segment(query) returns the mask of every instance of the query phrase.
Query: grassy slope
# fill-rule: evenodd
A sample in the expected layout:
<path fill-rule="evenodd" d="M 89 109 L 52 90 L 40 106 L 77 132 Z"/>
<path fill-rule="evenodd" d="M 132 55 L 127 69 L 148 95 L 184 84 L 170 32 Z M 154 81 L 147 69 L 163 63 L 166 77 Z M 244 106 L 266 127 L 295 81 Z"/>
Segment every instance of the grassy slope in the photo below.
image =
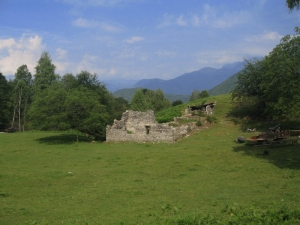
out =
<path fill-rule="evenodd" d="M 123 221 L 126 224 L 153 224 L 159 219 L 174 217 L 182 217 L 192 213 L 207 215 L 217 213 L 227 205 L 254 207 L 259 209 L 276 208 L 283 205 L 291 208 L 300 207 L 299 185 L 300 181 L 300 167 L 299 146 L 289 146 L 270 149 L 270 155 L 263 156 L 264 147 L 254 148 L 235 143 L 234 139 L 239 135 L 250 136 L 241 131 L 239 127 L 223 116 L 228 110 L 228 96 L 210 97 L 217 100 L 215 115 L 219 118 L 219 123 L 210 128 L 197 133 L 174 144 L 100 143 L 90 144 L 83 136 L 78 144 L 74 142 L 75 136 L 68 134 L 35 132 L 29 133 L 0 134 L 0 224 L 117 224 Z"/>

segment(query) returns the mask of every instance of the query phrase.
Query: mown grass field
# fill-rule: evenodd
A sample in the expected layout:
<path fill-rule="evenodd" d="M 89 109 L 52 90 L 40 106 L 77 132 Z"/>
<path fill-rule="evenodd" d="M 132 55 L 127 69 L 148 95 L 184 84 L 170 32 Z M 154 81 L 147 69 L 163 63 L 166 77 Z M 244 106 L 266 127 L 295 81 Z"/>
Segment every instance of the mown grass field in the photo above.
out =
<path fill-rule="evenodd" d="M 254 134 L 244 133 L 244 128 L 225 117 L 229 102 L 228 96 L 218 97 L 215 115 L 219 118 L 218 123 L 181 140 L 174 144 L 130 143 L 99 143 L 92 144 L 83 135 L 77 144 L 75 134 L 47 132 L 0 133 L 0 224 L 163 224 L 168 218 L 182 218 L 192 215 L 215 215 L 227 206 L 250 208 L 260 210 L 286 208 L 292 209 L 300 207 L 300 147 L 289 145 L 269 149 L 270 155 L 262 154 L 266 147 L 255 148 L 234 142 L 237 136 L 242 135 L 246 137 Z"/>

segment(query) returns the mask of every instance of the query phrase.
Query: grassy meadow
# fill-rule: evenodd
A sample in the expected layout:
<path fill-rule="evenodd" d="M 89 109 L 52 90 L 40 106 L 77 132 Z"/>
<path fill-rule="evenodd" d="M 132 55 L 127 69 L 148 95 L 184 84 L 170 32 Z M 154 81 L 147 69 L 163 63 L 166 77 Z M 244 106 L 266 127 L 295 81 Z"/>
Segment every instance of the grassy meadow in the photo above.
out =
<path fill-rule="evenodd" d="M 300 208 L 300 147 L 289 145 L 274 148 L 260 147 L 256 148 L 235 142 L 236 137 L 241 135 L 248 137 L 255 134 L 245 132 L 245 125 L 235 123 L 225 116 L 229 109 L 230 101 L 228 95 L 209 98 L 218 102 L 214 114 L 218 119 L 217 123 L 194 133 L 174 144 L 130 143 L 92 143 L 83 135 L 76 144 L 76 135 L 69 133 L 45 132 L 0 133 L 0 224 L 171 224 L 172 219 L 211 215 L 219 215 L 226 207 L 256 210 L 280 209 L 284 207 L 288 209 Z M 270 151 L 269 155 L 262 154 L 266 148 Z M 274 124 L 256 124 L 260 126 L 270 126 Z M 232 213 L 224 216 L 232 217 Z"/>

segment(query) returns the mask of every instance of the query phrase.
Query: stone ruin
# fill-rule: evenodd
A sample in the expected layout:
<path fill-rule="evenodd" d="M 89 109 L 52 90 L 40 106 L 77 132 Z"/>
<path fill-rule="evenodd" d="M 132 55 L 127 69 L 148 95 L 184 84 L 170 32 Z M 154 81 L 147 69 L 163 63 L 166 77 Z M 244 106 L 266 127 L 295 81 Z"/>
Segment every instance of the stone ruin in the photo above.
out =
<path fill-rule="evenodd" d="M 188 124 L 185 124 L 181 126 L 173 127 L 168 124 L 161 124 L 157 123 L 154 113 L 151 109 L 145 112 L 134 111 L 130 110 L 126 110 L 123 114 L 121 120 L 114 120 L 114 124 L 112 126 L 108 125 L 106 128 L 106 141 L 109 142 L 163 142 L 172 143 L 180 138 L 185 136 L 194 129 L 196 128 L 196 125 L 192 123 Z"/>
<path fill-rule="evenodd" d="M 188 115 L 193 113 L 194 112 L 198 113 L 197 112 L 201 111 L 205 114 L 208 115 L 212 115 L 213 113 L 214 108 L 216 104 L 216 102 L 212 102 L 208 103 L 205 103 L 201 105 L 188 106 L 185 111 L 185 115 Z"/>

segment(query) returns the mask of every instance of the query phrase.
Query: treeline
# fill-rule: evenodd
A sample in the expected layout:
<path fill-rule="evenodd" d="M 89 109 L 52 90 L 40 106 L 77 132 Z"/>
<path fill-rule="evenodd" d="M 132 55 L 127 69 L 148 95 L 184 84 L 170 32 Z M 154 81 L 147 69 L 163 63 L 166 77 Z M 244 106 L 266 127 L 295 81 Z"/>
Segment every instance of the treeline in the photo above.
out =
<path fill-rule="evenodd" d="M 30 73 L 26 65 L 22 65 L 17 69 L 14 79 L 7 81 L 0 71 L 0 130 L 11 129 L 22 131 L 30 129 L 41 130 L 74 130 L 91 135 L 102 140 L 105 136 L 105 129 L 107 124 L 112 124 L 114 119 L 120 119 L 123 112 L 129 109 L 144 111 L 150 109 L 157 111 L 170 107 L 171 105 L 170 101 L 165 98 L 162 90 L 153 91 L 145 89 L 137 91 L 130 104 L 122 97 L 114 97 L 98 79 L 96 74 L 92 74 L 87 71 L 82 71 L 78 74 L 74 75 L 70 73 L 60 76 L 55 73 L 55 67 L 48 52 L 43 52 L 37 63 L 34 76 Z"/>
<path fill-rule="evenodd" d="M 278 45 L 266 56 L 261 60 L 246 60 L 246 65 L 244 70 L 239 74 L 236 86 L 232 94 L 232 98 L 236 101 L 236 106 L 233 111 L 235 115 L 244 116 L 248 116 L 256 118 L 279 120 L 299 120 L 300 104 L 300 30 L 297 26 L 295 29 L 296 34 L 283 37 Z"/>

